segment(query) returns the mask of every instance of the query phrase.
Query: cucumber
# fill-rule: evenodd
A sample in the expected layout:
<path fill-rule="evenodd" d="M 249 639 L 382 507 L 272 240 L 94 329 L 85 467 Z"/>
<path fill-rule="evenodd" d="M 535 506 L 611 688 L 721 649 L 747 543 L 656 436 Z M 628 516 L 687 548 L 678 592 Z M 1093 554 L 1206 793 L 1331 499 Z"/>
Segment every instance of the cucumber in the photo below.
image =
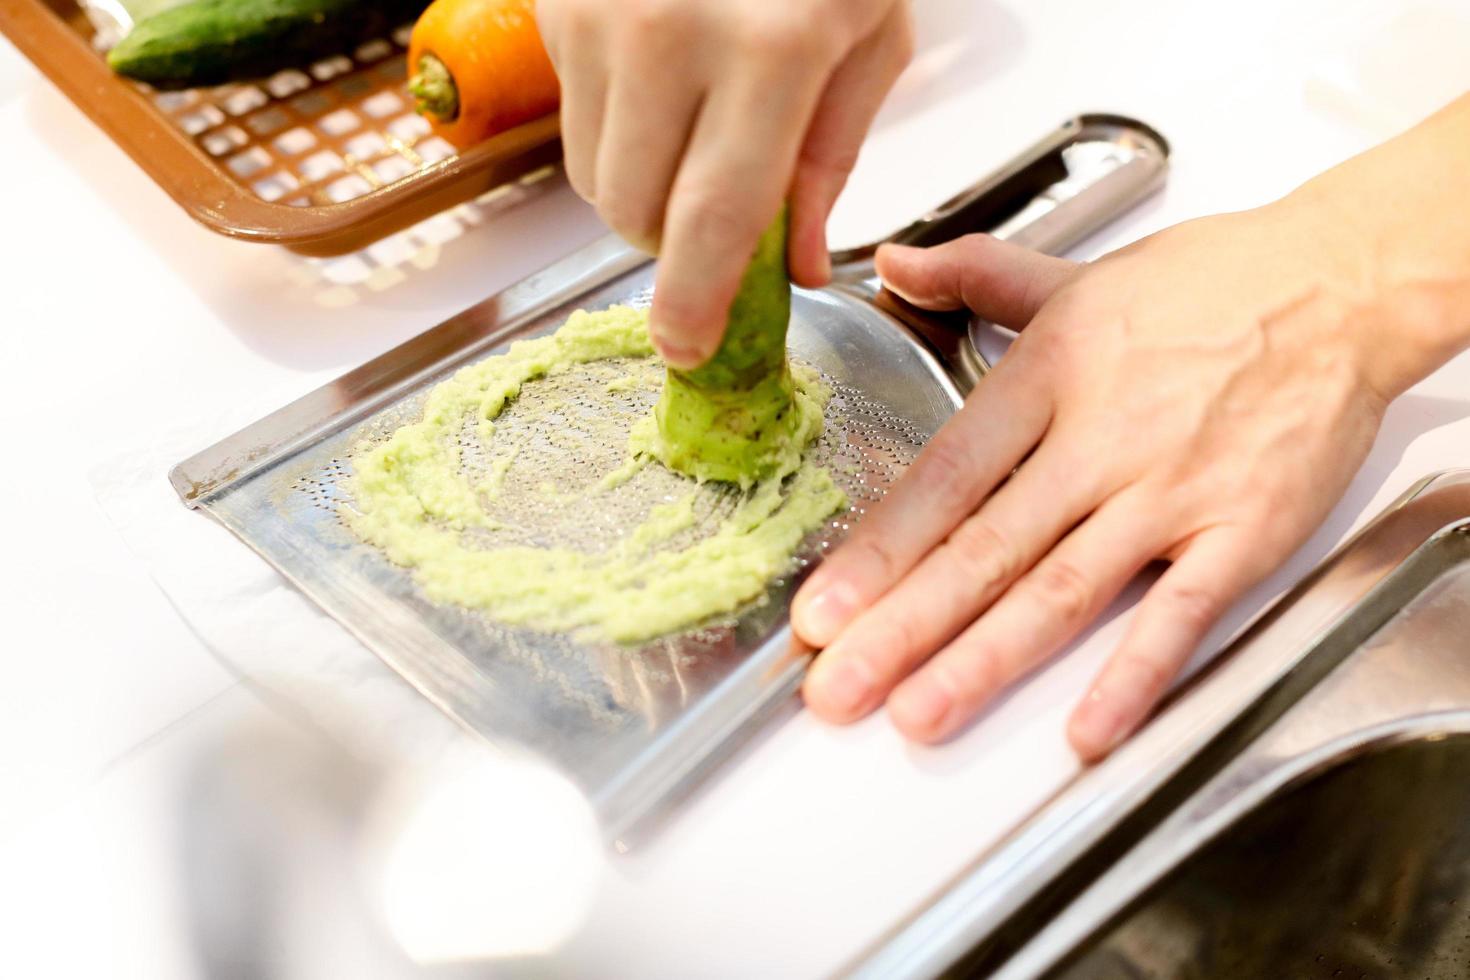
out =
<path fill-rule="evenodd" d="M 288 67 L 303 67 L 317 58 L 339 53 L 365 41 L 382 36 L 416 18 L 427 4 L 427 0 L 196 0 L 143 19 L 108 53 L 108 63 L 116 73 L 166 89 L 213 85 L 263 76 Z"/>

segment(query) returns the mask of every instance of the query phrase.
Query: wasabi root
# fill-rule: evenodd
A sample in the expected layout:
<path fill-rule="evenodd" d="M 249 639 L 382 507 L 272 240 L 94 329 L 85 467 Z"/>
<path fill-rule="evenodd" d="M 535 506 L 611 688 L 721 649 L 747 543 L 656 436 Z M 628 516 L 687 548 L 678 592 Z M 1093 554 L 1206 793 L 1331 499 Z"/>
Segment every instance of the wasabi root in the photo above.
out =
<path fill-rule="evenodd" d="M 787 216 L 784 210 L 762 236 L 730 309 L 727 328 L 719 349 L 707 363 L 689 372 L 669 369 L 655 413 L 656 429 L 639 432 L 643 449 L 670 468 L 703 481 L 725 481 L 747 487 L 772 476 L 794 472 L 804 447 L 821 433 L 821 409 L 799 396 L 786 355 L 786 337 L 792 298 L 786 258 Z"/>

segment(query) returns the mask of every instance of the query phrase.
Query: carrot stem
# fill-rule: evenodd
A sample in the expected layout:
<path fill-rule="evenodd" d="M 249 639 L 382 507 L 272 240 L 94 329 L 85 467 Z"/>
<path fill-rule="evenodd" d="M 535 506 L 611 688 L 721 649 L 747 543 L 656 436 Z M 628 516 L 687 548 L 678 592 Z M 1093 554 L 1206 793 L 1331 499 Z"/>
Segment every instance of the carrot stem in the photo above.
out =
<path fill-rule="evenodd" d="M 431 53 L 426 52 L 418 58 L 417 69 L 410 79 L 408 85 L 409 92 L 415 98 L 417 111 L 422 114 L 431 116 L 441 122 L 451 122 L 459 115 L 459 94 L 453 77 L 444 62 Z"/>

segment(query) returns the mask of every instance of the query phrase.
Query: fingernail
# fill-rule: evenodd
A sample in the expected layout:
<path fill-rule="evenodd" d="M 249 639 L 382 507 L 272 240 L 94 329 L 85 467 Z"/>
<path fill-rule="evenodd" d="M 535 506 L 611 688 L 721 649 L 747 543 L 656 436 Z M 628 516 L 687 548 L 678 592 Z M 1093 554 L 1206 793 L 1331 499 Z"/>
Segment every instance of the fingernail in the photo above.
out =
<path fill-rule="evenodd" d="M 939 730 L 954 704 L 949 693 L 940 685 L 926 681 L 921 681 L 901 686 L 890 699 L 889 710 L 901 728 L 907 731 L 928 734 Z"/>
<path fill-rule="evenodd" d="M 650 332 L 653 345 L 660 356 L 672 367 L 683 370 L 693 369 L 701 365 L 708 358 L 698 349 L 687 345 L 671 338 L 668 331 L 655 326 Z"/>
<path fill-rule="evenodd" d="M 817 666 L 812 679 L 820 699 L 836 711 L 845 715 L 852 714 L 862 708 L 873 690 L 873 678 L 866 665 L 858 658 L 850 656 L 838 659 L 829 667 Z"/>
<path fill-rule="evenodd" d="M 662 329 L 655 325 L 650 330 L 650 336 L 656 351 L 670 366 L 682 369 L 697 367 L 702 361 L 697 350 L 670 337 L 671 330 Z"/>
<path fill-rule="evenodd" d="M 1127 732 L 1116 706 L 1108 700 L 1100 690 L 1090 692 L 1076 714 L 1070 727 L 1070 740 L 1089 761 L 1108 755 L 1123 739 Z"/>
<path fill-rule="evenodd" d="M 890 243 L 881 245 L 875 259 L 880 268 L 895 260 L 901 261 L 906 260 L 913 255 L 922 251 L 922 249 L 912 246 Z"/>
<path fill-rule="evenodd" d="M 794 613 L 796 630 L 806 641 L 819 648 L 829 646 L 857 613 L 858 599 L 855 589 L 847 583 L 839 581 L 825 587 L 810 599 L 800 603 Z"/>

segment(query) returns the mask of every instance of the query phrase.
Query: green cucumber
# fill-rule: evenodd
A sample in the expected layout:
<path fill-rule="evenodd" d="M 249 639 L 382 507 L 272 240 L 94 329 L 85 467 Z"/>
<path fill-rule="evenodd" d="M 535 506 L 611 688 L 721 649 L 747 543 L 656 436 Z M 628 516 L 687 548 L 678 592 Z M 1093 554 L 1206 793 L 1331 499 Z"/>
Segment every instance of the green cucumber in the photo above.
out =
<path fill-rule="evenodd" d="M 427 0 L 194 0 L 142 20 L 108 54 L 109 65 L 119 74 L 165 89 L 213 85 L 259 77 L 290 67 L 304 68 L 314 59 L 342 52 L 412 21 L 427 5 Z"/>

